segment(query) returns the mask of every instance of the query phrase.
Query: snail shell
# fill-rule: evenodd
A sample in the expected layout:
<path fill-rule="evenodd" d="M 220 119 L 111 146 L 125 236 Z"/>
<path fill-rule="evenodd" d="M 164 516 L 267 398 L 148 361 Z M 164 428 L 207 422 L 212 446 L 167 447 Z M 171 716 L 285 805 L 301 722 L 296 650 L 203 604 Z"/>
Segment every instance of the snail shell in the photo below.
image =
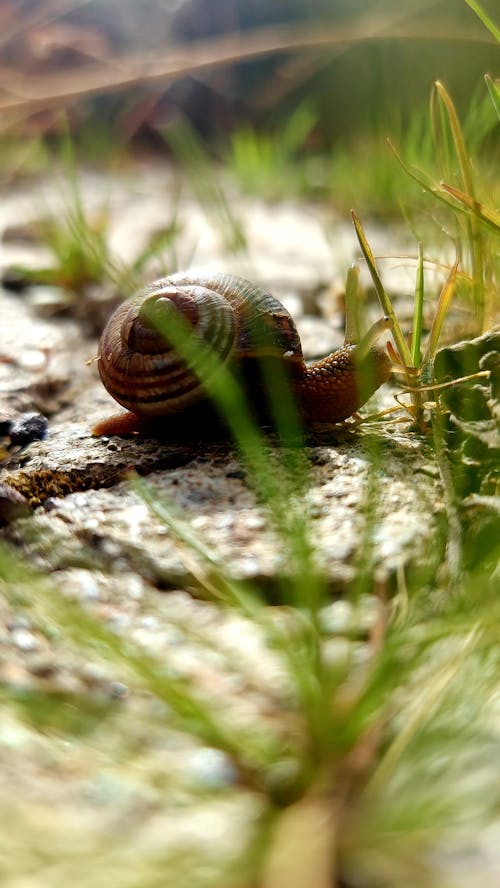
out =
<path fill-rule="evenodd" d="M 278 361 L 287 371 L 276 375 L 292 384 L 302 416 L 309 421 L 337 422 L 351 415 L 390 374 L 390 362 L 385 352 L 377 346 L 365 348 L 361 357 L 360 346 L 349 343 L 320 361 L 305 364 L 299 337 L 292 317 L 280 302 L 264 290 L 244 279 L 225 274 L 195 276 L 179 273 L 152 283 L 136 296 L 119 306 L 106 325 L 99 346 L 99 371 L 103 384 L 116 401 L 136 415 L 145 417 L 164 416 L 181 413 L 206 398 L 204 383 L 203 352 L 187 365 L 168 340 L 168 323 L 173 314 L 179 313 L 188 325 L 193 336 L 217 355 L 219 361 L 239 374 L 251 399 L 262 396 L 262 377 L 258 369 L 261 361 Z M 360 388 L 359 377 L 362 362 L 371 366 L 371 377 Z M 101 426 L 98 433 L 108 430 Z"/>
<path fill-rule="evenodd" d="M 204 385 L 200 379 L 201 363 L 192 362 L 189 369 L 160 331 L 167 329 L 171 312 L 179 312 L 196 337 L 215 353 L 222 364 L 255 359 L 257 349 L 260 355 L 268 354 L 303 361 L 300 340 L 291 317 L 278 300 L 246 280 L 228 275 L 217 275 L 195 278 L 181 273 L 153 282 L 141 293 L 119 306 L 106 326 L 99 345 L 99 371 L 103 384 L 117 402 L 136 414 L 156 416 L 177 413 L 205 397 Z"/>

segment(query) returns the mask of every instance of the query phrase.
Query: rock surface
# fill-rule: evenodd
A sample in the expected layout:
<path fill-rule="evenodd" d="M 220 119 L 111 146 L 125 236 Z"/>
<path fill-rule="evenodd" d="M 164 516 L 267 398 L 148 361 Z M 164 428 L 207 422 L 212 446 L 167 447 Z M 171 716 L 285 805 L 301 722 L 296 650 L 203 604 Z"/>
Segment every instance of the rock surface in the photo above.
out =
<path fill-rule="evenodd" d="M 229 441 L 93 438 L 92 425 L 117 409 L 86 362 L 96 353 L 96 342 L 72 316 L 41 317 L 32 293 L 1 293 L 0 415 L 37 411 L 48 417 L 48 437 L 21 446 L 3 438 L 0 484 L 25 498 L 26 506 L 20 513 L 9 513 L 3 533 L 27 565 L 39 569 L 66 600 L 78 603 L 118 637 L 186 679 L 240 727 L 268 723 L 277 734 L 275 711 L 286 713 L 289 688 L 277 653 L 270 651 L 258 624 L 207 599 L 198 559 L 149 508 L 130 481 L 130 474 L 145 476 L 152 495 L 182 516 L 187 529 L 203 542 L 228 577 L 249 583 L 271 602 L 280 602 L 290 559 L 266 509 L 251 489 L 243 458 Z M 226 858 L 233 861 L 264 810 L 260 794 L 237 785 L 233 762 L 224 754 L 165 725 L 165 712 L 111 659 L 76 649 L 64 632 L 31 612 L 38 595 L 36 584 L 12 572 L 0 603 L 0 680 L 15 704 L 0 726 L 0 798 L 16 797 L 15 813 L 5 804 L 0 805 L 0 827 L 10 846 L 20 850 L 19 830 L 30 835 L 23 874 L 38 866 L 37 888 L 60 884 L 87 885 L 81 873 L 87 854 L 101 854 L 102 866 L 92 885 L 109 885 L 124 866 L 130 867 L 129 885 L 143 883 L 137 859 L 176 856 L 190 884 L 200 868 L 200 883 Z M 336 599 L 349 583 L 366 537 L 365 508 L 369 475 L 376 461 L 377 497 L 374 548 L 380 582 L 389 582 L 427 550 L 440 497 L 435 472 L 421 440 L 390 422 L 382 426 L 336 430 L 312 437 L 305 451 L 309 468 L 304 503 L 317 556 L 333 598 L 325 613 L 325 637 L 361 647 L 376 610 L 376 600 L 367 599 L 359 611 Z M 296 314 L 309 356 L 337 345 L 342 335 L 322 319 L 313 295 L 327 282 L 340 281 L 355 251 L 353 233 L 339 224 L 334 258 L 313 212 L 290 206 L 271 209 L 251 204 L 240 208 L 251 245 L 245 260 L 224 259 L 215 233 L 191 199 L 181 206 L 182 256 L 196 243 L 195 265 L 240 272 L 268 282 Z M 111 236 L 118 254 L 130 257 L 155 227 L 165 223 L 167 179 L 149 174 L 113 184 Z M 3 205 L 2 225 L 25 222 L 30 201 L 12 195 Z M 35 689 L 49 690 L 55 706 L 39 713 L 29 707 Z M 103 183 L 89 176 L 83 188 L 91 206 Z M 3 885 L 14 886 L 21 874 L 5 862 Z M 388 250 L 389 234 L 374 232 L 374 247 Z M 16 247 L 3 245 L 3 264 L 12 262 Z M 34 264 L 41 258 L 34 247 L 21 246 Z M 107 851 L 100 844 L 102 834 L 115 837 Z M 87 714 L 85 727 L 77 721 L 78 706 Z M 393 403 L 389 387 L 379 403 Z M 57 844 L 62 842 L 71 850 L 60 857 Z M 128 846 L 132 835 L 136 858 L 131 861 Z M 207 801 L 206 791 L 215 787 L 219 795 Z M 281 237 L 272 238 L 277 223 Z"/>

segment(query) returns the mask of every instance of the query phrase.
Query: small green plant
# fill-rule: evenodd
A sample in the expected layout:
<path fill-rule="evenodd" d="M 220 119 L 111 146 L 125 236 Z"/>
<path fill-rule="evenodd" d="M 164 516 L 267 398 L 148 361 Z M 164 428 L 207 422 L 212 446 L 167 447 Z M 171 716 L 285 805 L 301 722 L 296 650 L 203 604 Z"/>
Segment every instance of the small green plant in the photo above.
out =
<path fill-rule="evenodd" d="M 438 299 L 432 322 L 425 353 L 421 352 L 424 293 L 424 260 L 422 246 L 419 244 L 413 325 L 409 345 L 403 335 L 390 300 L 384 288 L 375 259 L 356 213 L 352 213 L 357 236 L 376 291 L 385 314 L 391 320 L 392 330 L 398 353 L 393 356 L 401 365 L 412 400 L 412 411 L 418 423 L 422 423 L 423 407 L 422 393 L 426 391 L 437 392 L 442 386 L 433 384 L 433 366 L 446 317 L 460 284 L 473 306 L 474 320 L 470 325 L 471 333 L 481 331 L 494 318 L 500 273 L 498 254 L 498 238 L 500 234 L 500 217 L 497 211 L 479 202 L 476 194 L 474 171 L 467 151 L 464 134 L 454 104 L 443 84 L 437 82 L 431 96 L 431 129 L 435 154 L 440 168 L 441 181 L 437 184 L 411 169 L 389 141 L 392 150 L 405 172 L 451 212 L 451 217 L 457 228 L 455 239 L 458 257 L 451 267 Z M 425 384 L 423 389 L 414 384 L 419 380 Z"/>
<path fill-rule="evenodd" d="M 64 209 L 52 212 L 35 225 L 39 241 L 53 256 L 53 264 L 46 268 L 34 268 L 16 267 L 13 272 L 28 282 L 50 284 L 61 288 L 69 301 L 85 298 L 93 286 L 110 284 L 124 296 L 129 295 L 143 283 L 143 272 L 151 260 L 167 254 L 170 266 L 176 266 L 175 242 L 179 229 L 177 216 L 178 196 L 172 201 L 169 221 L 163 228 L 152 235 L 144 248 L 129 262 L 118 260 L 113 254 L 109 246 L 110 225 L 109 214 L 105 206 L 96 213 L 86 209 L 78 176 L 74 146 L 69 134 L 64 130 L 61 140 L 61 166 L 64 171 L 61 200 Z"/>
<path fill-rule="evenodd" d="M 116 275 L 116 266 L 110 255 L 108 247 L 108 221 L 106 213 L 91 221 L 82 207 L 79 194 L 75 189 L 73 193 L 74 203 L 68 202 L 63 218 L 54 218 L 45 220 L 37 226 L 40 240 L 51 252 L 55 261 L 54 268 L 36 269 L 29 276 L 39 282 L 54 284 L 70 294 L 83 295 L 88 287 L 105 282 Z"/>
<path fill-rule="evenodd" d="M 391 119 L 378 131 L 348 143 L 338 136 L 328 152 L 315 146 L 310 134 L 314 133 L 315 116 L 309 105 L 299 105 L 279 131 L 261 133 L 252 126 L 241 127 L 232 134 L 230 147 L 223 156 L 224 162 L 242 191 L 271 201 L 297 196 L 330 201 L 340 211 L 362 205 L 366 215 L 394 218 L 402 209 L 423 224 L 426 210 L 425 196 L 410 177 L 401 173 L 387 149 L 387 132 L 391 133 L 391 141 L 397 144 L 407 166 L 420 170 L 433 168 L 436 156 L 436 146 L 428 120 L 428 108 L 415 108 L 408 120 Z M 497 179 L 494 147 L 491 143 L 494 124 L 488 97 L 478 91 L 471 99 L 463 124 L 463 131 L 470 154 L 481 160 L 476 175 L 481 175 L 480 186 L 485 193 L 496 188 Z M 490 78 L 490 91 L 495 94 L 494 81 Z"/>
<path fill-rule="evenodd" d="M 201 207 L 216 231 L 220 234 L 223 246 L 230 253 L 244 252 L 246 248 L 246 240 L 243 227 L 221 180 L 221 176 L 217 172 L 205 146 L 193 127 L 187 119 L 183 119 L 161 133 L 180 165 L 187 171 L 189 182 Z"/>
<path fill-rule="evenodd" d="M 392 149 L 406 173 L 443 206 L 452 211 L 451 218 L 455 227 L 454 241 L 460 252 L 458 259 L 464 272 L 458 277 L 459 291 L 472 302 L 475 316 L 475 330 L 481 332 L 494 317 L 500 269 L 498 257 L 498 237 L 500 233 L 500 218 L 496 210 L 488 207 L 481 195 L 477 193 L 475 171 L 470 160 L 464 134 L 453 102 L 443 84 L 437 82 L 431 96 L 431 121 L 436 155 L 440 168 L 438 182 L 411 169 L 392 145 Z"/>
<path fill-rule="evenodd" d="M 231 137 L 230 148 L 225 161 L 244 193 L 257 194 L 270 201 L 285 198 L 307 191 L 307 171 L 304 159 L 304 150 L 305 144 L 315 124 L 315 113 L 309 105 L 305 104 L 297 107 L 277 133 L 260 133 L 256 128 L 246 125 L 236 130 Z"/>
<path fill-rule="evenodd" d="M 249 870 L 248 885 L 257 877 L 264 885 L 301 884 L 331 885 L 332 872 L 359 872 L 372 885 L 365 868 L 368 859 L 372 873 L 385 873 L 387 885 L 419 884 L 423 872 L 432 879 L 432 868 L 425 865 L 413 883 L 414 848 L 434 847 L 462 826 L 462 797 L 454 791 L 465 762 L 478 769 L 489 732 L 477 706 L 475 729 L 470 731 L 469 707 L 488 696 L 497 679 L 476 683 L 482 664 L 496 647 L 490 621 L 495 602 L 492 551 L 482 566 L 466 560 L 455 522 L 463 521 L 452 485 L 446 483 L 448 458 L 439 445 L 440 415 L 436 417 L 436 458 L 442 474 L 449 525 L 443 534 L 437 529 L 433 559 L 406 576 L 394 599 L 408 603 L 400 612 L 396 602 L 391 617 L 384 612 L 386 590 L 376 587 L 376 535 L 379 459 L 376 447 L 368 446 L 369 473 L 364 507 L 365 528 L 348 597 L 353 603 L 378 594 L 381 611 L 368 645 L 367 667 L 345 700 L 346 683 L 352 681 L 353 660 L 330 662 L 325 655 L 322 613 L 328 599 L 324 580 L 317 570 L 308 521 L 301 504 L 308 485 L 307 465 L 289 445 L 291 428 L 298 435 L 290 405 L 275 415 L 280 443 L 278 450 L 251 425 L 241 394 L 224 375 L 214 375 L 208 390 L 225 416 L 249 470 L 248 476 L 268 514 L 290 569 L 279 596 L 289 615 L 290 624 L 271 623 L 259 590 L 229 579 L 226 569 L 174 511 L 141 484 L 137 490 L 197 563 L 196 573 L 208 595 L 258 623 L 270 647 L 277 653 L 293 683 L 296 711 L 302 727 L 298 754 L 287 748 L 295 762 L 291 777 L 277 784 L 271 760 L 259 781 L 271 805 L 272 816 L 266 825 L 266 853 L 259 852 Z M 357 216 L 353 214 L 357 234 L 382 305 L 393 324 L 395 342 L 408 373 L 432 364 L 455 285 L 456 268 L 452 268 L 441 292 L 424 357 L 421 348 L 424 289 L 422 249 L 419 253 L 413 340 L 407 345 L 380 279 L 375 261 Z M 466 800 L 473 817 L 487 823 L 497 800 L 471 791 Z M 478 624 L 471 618 L 478 606 L 477 594 L 468 598 L 480 576 L 484 591 Z M 175 335 L 187 361 L 194 359 L 186 334 L 180 327 Z M 303 837 L 315 834 L 314 858 L 306 845 L 295 846 L 297 829 Z M 453 749 L 452 757 L 438 764 L 443 748 Z M 357 289 L 351 274 L 347 289 L 353 299 Z M 435 578 L 439 565 L 444 572 L 437 588 Z M 399 834 L 399 850 L 394 852 L 394 833 Z M 395 854 L 399 862 L 388 878 Z"/>
<path fill-rule="evenodd" d="M 44 220 L 36 225 L 39 241 L 53 255 L 53 264 L 45 268 L 35 268 L 15 267 L 12 272 L 28 283 L 49 284 L 61 288 L 70 304 L 74 300 L 87 298 L 92 288 L 110 284 L 124 297 L 132 294 L 143 282 L 143 271 L 151 260 L 170 255 L 170 261 L 175 268 L 175 240 L 178 233 L 178 228 L 175 211 L 169 224 L 152 236 L 144 249 L 129 263 L 117 259 L 112 253 L 109 246 L 109 221 L 107 211 L 101 210 L 97 215 L 88 213 L 84 208 L 76 179 L 72 184 L 63 215 L 58 214 Z"/>
<path fill-rule="evenodd" d="M 65 209 L 62 214 L 55 214 L 39 224 L 38 231 L 41 242 L 47 247 L 54 257 L 54 268 L 39 269 L 27 274 L 29 278 L 59 286 L 68 293 L 74 295 L 82 295 L 89 286 L 101 283 L 114 277 L 118 270 L 109 250 L 108 241 L 108 216 L 104 210 L 93 220 L 84 207 L 79 185 L 73 143 L 64 123 L 61 145 L 61 163 L 65 173 L 66 191 L 63 195 Z"/>

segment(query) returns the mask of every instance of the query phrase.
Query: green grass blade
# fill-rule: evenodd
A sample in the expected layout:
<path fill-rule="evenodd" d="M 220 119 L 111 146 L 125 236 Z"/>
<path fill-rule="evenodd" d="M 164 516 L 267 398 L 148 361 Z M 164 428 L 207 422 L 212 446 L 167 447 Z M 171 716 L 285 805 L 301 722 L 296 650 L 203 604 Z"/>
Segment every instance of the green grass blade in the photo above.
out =
<path fill-rule="evenodd" d="M 406 722 L 382 757 L 369 781 L 366 790 L 368 795 L 382 789 L 388 782 L 400 759 L 419 730 L 432 719 L 433 713 L 441 705 L 450 685 L 456 677 L 458 672 L 463 669 L 464 663 L 478 643 L 478 631 L 475 626 L 464 639 L 456 655 L 450 656 L 442 666 L 436 671 L 431 682 L 426 675 L 423 687 L 420 688 L 420 694 L 415 694 L 416 700 L 411 716 Z"/>
<path fill-rule="evenodd" d="M 248 583 L 243 584 L 230 579 L 227 572 L 208 546 L 204 545 L 197 534 L 193 533 L 187 522 L 174 513 L 174 509 L 156 496 L 148 484 L 138 477 L 133 479 L 133 489 L 170 531 L 203 566 L 203 573 L 195 575 L 208 593 L 216 599 L 236 608 L 247 617 L 264 624 L 265 612 L 258 595 Z"/>
<path fill-rule="evenodd" d="M 304 187 L 304 144 L 316 121 L 316 114 L 307 102 L 298 106 L 275 131 L 262 132 L 247 124 L 240 127 L 231 135 L 228 152 L 225 161 L 226 167 L 232 171 L 242 190 L 250 193 L 262 195 L 267 201 L 287 197 Z"/>
<path fill-rule="evenodd" d="M 439 99 L 439 94 L 434 84 L 430 94 L 429 112 L 434 151 L 435 162 L 439 165 L 439 173 L 441 178 L 449 178 L 454 174 L 454 169 L 452 160 L 453 156 L 453 149 L 450 130 L 447 124 L 447 120 L 443 103 Z"/>
<path fill-rule="evenodd" d="M 405 173 L 423 189 L 436 198 L 439 202 L 452 209 L 457 211 L 457 206 L 440 192 L 435 186 L 433 186 L 423 178 L 415 173 L 404 161 L 389 137 L 387 143 L 391 151 L 394 155 L 399 164 Z M 463 211 L 464 215 L 468 215 L 464 207 Z"/>
<path fill-rule="evenodd" d="M 470 196 L 475 204 L 477 200 L 475 190 L 473 172 L 458 116 L 453 102 L 445 87 L 440 81 L 436 81 L 435 88 L 441 106 L 446 112 L 448 125 L 452 135 L 454 146 L 460 169 L 460 173 L 464 191 Z M 476 214 L 471 211 L 469 218 L 469 239 L 472 269 L 474 301 L 477 322 L 480 330 L 483 329 L 485 309 L 484 262 L 484 247 L 482 235 Z"/>
<path fill-rule="evenodd" d="M 255 421 L 243 389 L 227 366 L 222 365 L 217 356 L 198 339 L 190 335 L 190 329 L 180 314 L 176 313 L 168 319 L 168 330 L 159 326 L 160 331 L 175 347 L 178 353 L 195 374 L 202 377 L 204 389 L 217 408 L 240 450 L 248 469 L 250 483 L 271 515 L 276 529 L 286 546 L 289 574 L 287 601 L 301 599 L 314 613 L 323 597 L 322 585 L 314 565 L 313 549 L 309 540 L 308 525 L 304 508 L 304 495 L 308 468 L 303 447 L 303 437 L 292 392 L 283 368 L 273 366 L 272 379 L 267 376 L 268 369 L 265 363 L 263 369 L 264 381 L 271 417 L 275 424 L 280 447 L 272 446 L 273 439 L 265 436 Z"/>
<path fill-rule="evenodd" d="M 393 325 L 392 332 L 399 352 L 402 360 L 405 366 L 411 366 L 411 354 L 394 311 L 392 304 L 383 286 L 372 251 L 365 235 L 359 218 L 356 212 L 352 209 L 351 213 L 359 243 L 370 272 L 379 300 L 385 315 L 390 319 Z"/>
<path fill-rule="evenodd" d="M 361 327 L 359 319 L 360 294 L 359 283 L 359 269 L 356 265 L 352 265 L 348 270 L 345 291 L 345 339 L 349 342 L 355 343 L 360 341 L 361 337 Z"/>
<path fill-rule="evenodd" d="M 441 187 L 449 194 L 477 216 L 479 220 L 486 224 L 492 230 L 497 234 L 500 233 L 500 213 L 479 203 L 466 193 L 456 188 L 445 183 L 441 183 Z"/>
<path fill-rule="evenodd" d="M 29 589 L 31 606 L 42 624 L 48 622 L 79 648 L 93 651 L 118 667 L 126 681 L 131 674 L 152 694 L 169 705 L 174 715 L 173 721 L 182 729 L 187 731 L 209 745 L 215 745 L 233 755 L 236 763 L 246 772 L 256 765 L 255 776 L 260 783 L 260 771 L 275 755 L 270 753 L 271 736 L 256 728 L 239 732 L 216 713 L 212 701 L 204 698 L 188 679 L 179 676 L 164 663 L 158 661 L 131 642 L 122 638 L 76 602 L 68 599 L 57 589 L 51 586 L 37 573 L 20 564 L 6 547 L 0 548 L 0 583 L 9 597 L 9 590 L 25 586 Z"/>
<path fill-rule="evenodd" d="M 183 119 L 161 133 L 163 137 L 175 155 L 180 164 L 186 169 L 189 175 L 189 181 L 203 210 L 221 236 L 225 249 L 232 253 L 237 253 L 246 250 L 246 239 L 242 225 L 230 202 L 218 177 L 215 168 L 201 139 L 187 119 Z"/>
<path fill-rule="evenodd" d="M 418 243 L 418 260 L 416 281 L 414 311 L 413 320 L 411 350 L 412 365 L 416 368 L 420 367 L 421 361 L 421 343 L 423 314 L 424 294 L 424 268 L 422 244 Z"/>
<path fill-rule="evenodd" d="M 472 168 L 457 112 L 454 104 L 448 92 L 444 86 L 440 81 L 435 81 L 435 91 L 442 105 L 446 112 L 448 124 L 450 128 L 457 157 L 459 162 L 461 175 L 465 188 L 470 194 L 474 194 L 474 185 Z"/>
<path fill-rule="evenodd" d="M 485 81 L 497 115 L 500 121 L 500 81 L 494 81 L 490 74 L 485 74 Z"/>
<path fill-rule="evenodd" d="M 435 354 L 444 323 L 450 304 L 455 292 L 457 279 L 458 261 L 452 267 L 440 293 L 438 303 L 431 327 L 424 363 L 432 360 Z"/>
<path fill-rule="evenodd" d="M 477 0 L 464 0 L 467 4 L 475 13 L 479 18 L 483 24 L 490 32 L 500 44 L 500 27 L 496 24 L 493 21 Z"/>

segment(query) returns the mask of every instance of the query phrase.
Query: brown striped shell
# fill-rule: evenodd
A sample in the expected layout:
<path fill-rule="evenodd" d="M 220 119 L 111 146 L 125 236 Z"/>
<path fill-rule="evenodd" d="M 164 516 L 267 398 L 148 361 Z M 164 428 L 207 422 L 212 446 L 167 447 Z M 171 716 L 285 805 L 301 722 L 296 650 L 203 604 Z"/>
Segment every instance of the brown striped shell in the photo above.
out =
<path fill-rule="evenodd" d="M 220 362 L 237 364 L 267 355 L 303 367 L 302 349 L 293 319 L 279 301 L 247 280 L 224 274 L 193 276 L 181 273 L 155 281 L 138 294 L 119 306 L 106 325 L 99 346 L 99 371 L 103 384 L 115 400 L 133 413 L 146 416 L 164 416 L 179 412 L 204 398 L 202 357 L 187 365 L 168 341 L 168 324 L 173 312 L 179 312 L 196 337 L 214 352 Z"/>

